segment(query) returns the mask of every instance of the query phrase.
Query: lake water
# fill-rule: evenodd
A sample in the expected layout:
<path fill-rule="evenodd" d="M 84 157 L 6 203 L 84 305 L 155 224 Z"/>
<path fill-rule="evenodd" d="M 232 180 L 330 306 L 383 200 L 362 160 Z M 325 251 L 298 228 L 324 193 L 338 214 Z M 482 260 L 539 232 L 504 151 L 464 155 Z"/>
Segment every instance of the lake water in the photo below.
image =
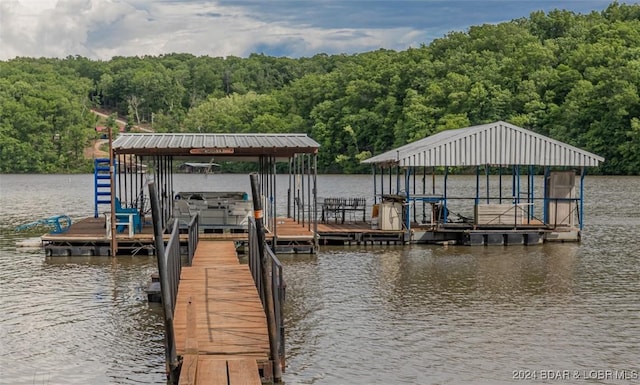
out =
<path fill-rule="evenodd" d="M 287 283 L 286 326 L 287 369 L 283 377 L 287 384 L 441 384 L 584 383 L 628 384 L 640 382 L 640 277 L 640 177 L 586 177 L 585 226 L 582 243 L 481 247 L 415 245 L 411 246 L 322 247 L 318 255 L 281 255 Z M 15 226 L 55 214 L 66 214 L 75 219 L 93 215 L 93 175 L 0 175 L 0 384 L 164 384 L 163 325 L 159 306 L 147 303 L 144 290 L 155 267 L 155 257 L 46 257 L 39 248 L 16 247 L 16 243 L 41 232 L 15 233 Z M 323 176 L 318 177 L 318 196 L 366 196 L 371 203 L 373 183 L 369 176 Z M 199 189 L 251 191 L 247 175 L 177 175 L 176 185 Z M 464 195 L 474 192 L 475 177 L 451 176 L 449 186 Z M 277 183 L 280 198 L 288 183 L 284 178 Z"/>

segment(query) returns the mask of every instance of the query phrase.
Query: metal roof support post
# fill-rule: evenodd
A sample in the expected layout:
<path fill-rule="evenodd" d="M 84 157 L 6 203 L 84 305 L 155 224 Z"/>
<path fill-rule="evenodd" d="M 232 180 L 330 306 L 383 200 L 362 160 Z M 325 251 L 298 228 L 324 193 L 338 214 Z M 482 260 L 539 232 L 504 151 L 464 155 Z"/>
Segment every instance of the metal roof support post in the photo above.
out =
<path fill-rule="evenodd" d="M 478 205 L 479 203 L 480 188 L 479 185 L 480 171 L 479 166 L 476 166 L 476 180 L 475 199 L 475 205 Z"/>
<path fill-rule="evenodd" d="M 544 192 L 543 205 L 543 220 L 544 224 L 548 224 L 549 216 L 549 190 L 548 181 L 550 173 L 550 168 L 549 166 L 545 166 L 544 173 L 544 179 L 543 184 L 544 182 L 543 188 Z"/>
<path fill-rule="evenodd" d="M 277 199 L 276 178 L 277 174 L 275 157 L 271 156 L 269 159 L 271 164 L 271 171 L 272 169 L 271 175 L 272 183 L 270 183 L 270 188 L 272 193 L 273 199 L 272 203 L 273 207 L 273 249 L 275 252 L 278 238 L 277 235 Z"/>
<path fill-rule="evenodd" d="M 174 207 L 174 202 L 173 198 L 175 194 L 173 180 L 173 156 L 169 156 L 169 177 L 170 189 L 170 193 L 167 198 L 168 198 L 169 207 L 168 216 L 168 220 L 172 215 Z"/>
<path fill-rule="evenodd" d="M 512 196 L 511 194 L 512 199 L 512 203 L 515 203 L 516 195 L 516 166 L 514 165 L 512 165 Z"/>
<path fill-rule="evenodd" d="M 373 204 L 376 204 L 377 202 L 377 190 L 376 171 L 376 165 L 372 163 L 373 186 L 373 193 L 374 199 Z"/>
<path fill-rule="evenodd" d="M 136 189 L 138 193 L 139 198 L 137 206 L 141 214 L 142 220 L 144 226 L 144 200 L 145 202 L 144 195 L 145 197 L 144 188 L 144 175 L 145 177 L 144 171 L 142 165 L 143 158 L 136 156 L 136 172 L 139 177 L 139 182 L 136 177 Z"/>
<path fill-rule="evenodd" d="M 487 164 L 485 164 L 485 170 L 484 168 L 486 180 L 486 195 L 487 193 L 486 200 L 487 204 L 491 203 L 490 202 L 490 183 L 489 174 L 490 176 L 489 165 Z"/>
<path fill-rule="evenodd" d="M 384 167 L 385 166 L 381 165 L 380 170 L 380 174 L 381 190 L 380 197 L 381 195 L 381 198 L 384 193 Z M 382 197 L 381 200 L 382 202 Z"/>
<path fill-rule="evenodd" d="M 489 166 L 490 165 L 486 164 L 484 166 L 484 174 L 486 179 L 485 183 L 487 195 L 487 204 L 489 204 L 490 195 L 489 192 Z M 479 170 L 478 172 L 478 176 L 480 174 Z M 480 189 L 478 186 L 478 190 Z M 478 168 L 480 168 L 479 165 Z"/>
<path fill-rule="evenodd" d="M 292 182 L 292 172 L 293 158 L 289 158 L 288 165 L 288 180 L 287 201 L 287 218 L 291 218 L 291 204 Z"/>
<path fill-rule="evenodd" d="M 502 183 L 502 165 L 499 165 L 499 203 L 502 204 L 502 188 L 503 190 Z"/>
<path fill-rule="evenodd" d="M 535 200 L 534 183 L 535 180 L 534 167 L 533 165 L 529 165 L 529 188 L 528 186 L 529 192 L 529 196 L 528 203 L 530 203 L 529 208 L 529 218 L 530 220 L 534 218 L 535 208 L 534 204 Z"/>
<path fill-rule="evenodd" d="M 295 203 L 296 220 L 299 224 L 301 220 L 300 204 L 301 200 L 300 191 L 301 167 L 300 159 L 302 155 L 296 155 L 295 160 L 294 170 L 295 176 L 295 193 L 294 191 L 295 199 L 294 197 Z"/>
<path fill-rule="evenodd" d="M 302 157 L 301 166 L 300 172 L 301 170 L 301 188 L 302 194 L 301 207 L 302 225 L 304 226 L 306 218 L 305 213 L 304 206 L 305 208 L 305 181 L 304 177 L 305 169 L 305 156 L 303 153 Z"/>
<path fill-rule="evenodd" d="M 423 175 L 422 178 L 422 195 L 426 195 L 426 166 L 422 166 Z M 426 222 L 426 203 L 423 199 L 422 202 L 422 223 Z"/>
<path fill-rule="evenodd" d="M 583 231 L 583 227 L 584 201 L 584 180 L 586 173 L 586 167 L 582 166 L 584 167 L 581 167 L 580 190 L 579 211 L 579 229 Z"/>
<path fill-rule="evenodd" d="M 416 195 L 417 195 L 416 192 L 417 191 L 416 186 L 416 176 L 415 167 L 412 166 L 412 168 L 414 171 L 412 173 L 412 182 L 413 194 Z"/>
<path fill-rule="evenodd" d="M 406 198 L 405 219 L 405 241 L 410 239 L 411 218 L 410 191 L 410 177 L 411 169 L 406 167 L 405 172 L 405 188 Z"/>
<path fill-rule="evenodd" d="M 308 160 L 307 184 L 308 212 L 308 216 L 307 229 L 311 231 L 311 224 L 312 220 L 311 217 L 312 209 L 311 211 L 312 203 L 312 199 L 311 201 L 312 196 L 311 189 L 312 191 L 312 186 L 311 182 L 312 178 L 311 176 L 312 172 L 312 165 L 311 158 L 312 160 L 311 154 L 307 154 Z"/>
<path fill-rule="evenodd" d="M 447 201 L 447 191 L 448 171 L 448 166 L 444 166 L 444 184 L 443 205 L 443 219 L 445 224 L 446 224 L 448 216 Z"/>
<path fill-rule="evenodd" d="M 297 154 L 294 154 L 291 160 L 291 172 L 290 170 L 291 178 L 291 195 L 292 199 L 291 203 L 292 207 L 292 218 L 298 222 L 297 211 L 297 194 L 296 196 L 297 190 Z"/>
<path fill-rule="evenodd" d="M 417 195 L 416 183 L 416 177 L 417 171 L 416 173 L 415 168 L 414 166 L 412 174 L 413 186 L 413 194 L 416 195 Z M 417 212 L 417 208 L 415 204 L 415 200 L 414 199 L 413 215 L 413 219 L 416 223 L 417 221 L 417 216 L 416 218 Z M 415 162 L 415 154 L 414 156 L 414 164 Z"/>
<path fill-rule="evenodd" d="M 436 191 L 435 185 L 436 181 L 436 165 L 432 166 L 432 194 L 435 195 Z"/>
<path fill-rule="evenodd" d="M 110 215 L 111 231 L 111 256 L 114 257 L 117 255 L 118 247 L 118 242 L 116 236 L 116 218 L 115 195 L 115 179 L 116 165 L 114 157 L 114 153 L 112 135 L 112 129 L 113 128 L 109 127 L 108 142 L 109 140 L 109 155 L 110 189 L 110 207 L 111 211 Z"/>
<path fill-rule="evenodd" d="M 516 203 L 520 203 L 521 182 L 520 174 L 520 165 L 516 165 L 516 171 L 517 185 L 516 194 Z"/>
<path fill-rule="evenodd" d="M 120 180 L 124 180 L 124 182 L 120 184 L 119 189 L 119 195 L 120 197 L 124 188 L 124 195 L 127 203 L 127 207 L 131 207 L 131 203 L 133 202 L 133 193 L 132 188 L 131 173 L 130 169 L 131 165 L 127 163 L 127 155 L 120 155 L 118 162 L 123 166 L 120 167 L 118 172 Z"/>
<path fill-rule="evenodd" d="M 120 201 L 128 201 L 126 193 L 126 176 L 124 182 L 122 180 L 122 169 L 124 168 L 126 174 L 126 163 L 124 163 L 123 158 L 121 154 L 115 155 L 114 153 L 114 157 L 116 164 L 123 165 L 117 169 L 117 180 L 115 184 L 117 187 L 117 191 L 116 195 Z M 122 193 L 123 183 L 125 188 L 125 194 Z"/>
<path fill-rule="evenodd" d="M 318 223 L 317 219 L 318 217 L 317 198 L 317 152 L 313 156 L 314 163 L 313 178 L 313 188 L 314 222 L 314 248 L 317 253 L 319 246 L 318 227 Z"/>
<path fill-rule="evenodd" d="M 302 184 L 303 162 L 303 155 L 299 155 L 297 159 L 297 169 L 296 173 L 297 179 L 297 190 L 296 194 L 298 199 L 297 201 L 298 219 L 300 223 L 304 222 L 303 213 L 301 207 L 302 198 L 301 193 L 303 190 Z"/>

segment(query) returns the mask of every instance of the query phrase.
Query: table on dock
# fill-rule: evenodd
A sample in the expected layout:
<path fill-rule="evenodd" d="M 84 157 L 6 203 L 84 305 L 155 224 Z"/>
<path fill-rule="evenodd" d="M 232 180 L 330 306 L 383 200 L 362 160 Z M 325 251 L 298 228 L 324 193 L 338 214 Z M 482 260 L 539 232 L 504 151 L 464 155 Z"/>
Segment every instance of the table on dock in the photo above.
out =
<path fill-rule="evenodd" d="M 230 241 L 199 241 L 191 266 L 182 268 L 175 309 L 174 322 L 177 355 L 184 357 L 179 384 L 261 384 L 260 371 L 267 377 L 271 366 L 269 359 L 269 341 L 266 317 L 248 265 L 239 263 L 234 243 Z"/>

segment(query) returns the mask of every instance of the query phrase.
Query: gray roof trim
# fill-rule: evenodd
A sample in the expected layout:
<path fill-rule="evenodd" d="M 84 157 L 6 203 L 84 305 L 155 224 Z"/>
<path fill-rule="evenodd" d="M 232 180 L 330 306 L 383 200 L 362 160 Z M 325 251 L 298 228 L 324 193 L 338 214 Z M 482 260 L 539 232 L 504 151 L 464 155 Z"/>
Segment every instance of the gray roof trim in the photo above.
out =
<path fill-rule="evenodd" d="M 389 163 L 405 167 L 504 165 L 572 166 L 579 167 L 596 167 L 604 158 L 570 145 L 502 121 L 493 123 L 444 131 L 362 161 L 362 163 L 375 164 Z"/>

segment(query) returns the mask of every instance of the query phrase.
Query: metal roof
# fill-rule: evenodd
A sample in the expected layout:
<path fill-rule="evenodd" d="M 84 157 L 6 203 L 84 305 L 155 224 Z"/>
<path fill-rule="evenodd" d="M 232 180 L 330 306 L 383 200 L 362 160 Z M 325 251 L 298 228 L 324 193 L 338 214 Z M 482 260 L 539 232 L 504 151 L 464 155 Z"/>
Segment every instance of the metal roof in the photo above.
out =
<path fill-rule="evenodd" d="M 404 167 L 437 166 L 519 165 L 595 167 L 605 160 L 601 157 L 567 144 L 502 121 L 493 123 L 444 131 L 362 161 L 362 163 L 377 164 L 387 163 Z"/>
<path fill-rule="evenodd" d="M 313 154 L 317 153 L 319 144 L 305 134 L 231 134 L 209 133 L 125 133 L 118 136 L 113 143 L 113 149 L 116 154 L 133 154 L 141 156 L 158 155 L 188 157 L 199 156 L 246 157 L 251 158 L 263 155 L 279 157 L 290 157 L 296 154 L 309 153 Z"/>

